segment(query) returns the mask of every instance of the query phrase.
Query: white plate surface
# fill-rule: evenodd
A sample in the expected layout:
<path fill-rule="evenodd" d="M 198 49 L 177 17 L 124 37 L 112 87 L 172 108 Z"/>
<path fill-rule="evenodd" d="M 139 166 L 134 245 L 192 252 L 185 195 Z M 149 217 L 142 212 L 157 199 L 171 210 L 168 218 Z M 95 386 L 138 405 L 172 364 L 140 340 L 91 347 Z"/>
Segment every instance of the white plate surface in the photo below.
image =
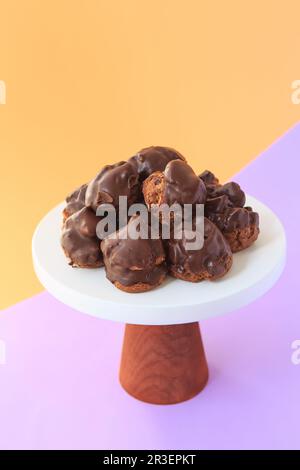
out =
<path fill-rule="evenodd" d="M 94 270 L 73 268 L 68 265 L 60 245 L 61 212 L 64 204 L 60 204 L 48 213 L 37 226 L 32 242 L 32 249 L 34 265 L 37 276 L 46 289 L 57 299 L 76 310 L 105 319 L 137 324 L 172 324 L 193 322 L 232 311 L 250 303 L 270 289 L 279 277 L 284 267 L 286 252 L 286 241 L 283 226 L 275 214 L 267 207 L 253 197 L 247 196 L 247 204 L 259 212 L 261 233 L 256 243 L 248 249 L 234 255 L 233 268 L 224 278 L 214 282 L 205 281 L 198 283 L 191 283 L 170 278 L 157 289 L 145 293 L 131 294 L 118 290 L 106 279 L 104 268 Z"/>

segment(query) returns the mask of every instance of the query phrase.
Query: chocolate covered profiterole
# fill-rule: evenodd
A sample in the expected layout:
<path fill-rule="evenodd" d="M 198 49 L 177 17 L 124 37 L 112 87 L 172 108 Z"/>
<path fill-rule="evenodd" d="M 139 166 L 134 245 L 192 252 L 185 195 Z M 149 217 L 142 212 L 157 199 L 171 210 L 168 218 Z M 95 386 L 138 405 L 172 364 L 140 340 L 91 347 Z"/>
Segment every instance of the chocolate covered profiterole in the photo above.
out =
<path fill-rule="evenodd" d="M 181 205 L 188 204 L 203 204 L 206 200 L 206 187 L 202 180 L 195 174 L 193 170 L 186 162 L 179 160 L 173 160 L 167 164 L 164 172 L 156 172 L 150 175 L 143 183 L 143 192 L 145 201 L 149 209 L 153 204 L 157 205 L 166 204 L 170 206 L 174 203 Z"/>
<path fill-rule="evenodd" d="M 135 167 L 128 162 L 122 161 L 113 165 L 106 165 L 91 182 L 87 186 L 85 198 L 85 205 L 92 208 L 96 212 L 98 206 L 104 203 L 112 203 L 117 209 L 119 202 L 119 196 L 126 196 L 127 200 L 128 206 L 136 202 L 140 195 L 141 190 L 137 171 Z"/>
<path fill-rule="evenodd" d="M 128 230 L 127 225 L 118 231 L 115 239 L 110 236 L 104 239 L 101 243 L 101 248 L 103 255 L 107 278 L 118 288 L 126 292 L 135 293 L 148 291 L 160 285 L 166 277 L 167 271 L 165 260 L 165 253 L 161 239 L 130 239 L 132 238 L 122 239 L 122 233 Z M 133 223 L 136 216 L 133 216 L 129 221 L 128 226 Z"/>
<path fill-rule="evenodd" d="M 259 234 L 259 215 L 249 207 L 245 207 L 245 194 L 237 183 L 231 182 L 222 185 L 214 174 L 208 170 L 197 176 L 181 154 L 175 150 L 167 147 L 154 146 L 143 149 L 127 161 L 105 166 L 89 184 L 82 185 L 66 198 L 66 206 L 63 211 L 64 222 L 62 228 L 61 245 L 72 267 L 94 268 L 105 265 L 107 278 L 118 288 L 127 292 L 142 292 L 153 289 L 161 284 L 169 271 L 172 276 L 192 282 L 218 279 L 228 272 L 232 264 L 232 253 L 245 249 L 255 241 Z M 190 246 L 191 235 L 183 231 L 181 240 L 175 238 L 176 221 L 172 213 L 166 223 L 170 223 L 171 235 L 168 240 L 151 239 L 150 220 L 145 228 L 149 231 L 147 239 L 124 237 L 124 233 L 135 225 L 137 216 L 132 216 L 126 226 L 119 228 L 121 223 L 126 223 L 117 215 L 117 232 L 101 241 L 96 234 L 97 223 L 102 219 L 94 213 L 101 204 L 110 203 L 118 210 L 119 196 L 126 196 L 128 206 L 142 200 L 142 193 L 147 207 L 166 205 L 204 204 L 205 215 L 204 222 L 204 245 L 197 250 Z M 158 221 L 163 234 L 165 220 L 162 213 Z"/>
<path fill-rule="evenodd" d="M 232 265 L 233 258 L 230 246 L 218 228 L 208 219 L 204 217 L 204 243 L 201 249 L 191 250 L 187 244 L 191 242 L 191 239 L 187 238 L 184 231 L 182 235 L 182 239 L 175 239 L 173 238 L 166 242 L 167 260 L 169 271 L 173 277 L 192 282 L 198 282 L 204 280 L 215 280 L 220 278 L 228 272 Z M 196 229 L 194 224 L 193 230 Z"/>
<path fill-rule="evenodd" d="M 140 181 L 144 181 L 148 176 L 157 171 L 163 171 L 168 163 L 173 160 L 180 160 L 185 161 L 185 157 L 178 152 L 174 149 L 168 147 L 158 146 L 151 146 L 141 150 L 127 161 L 134 165 L 137 170 L 139 175 Z"/>
<path fill-rule="evenodd" d="M 212 172 L 207 170 L 198 176 L 205 182 L 207 190 L 207 200 L 205 206 L 205 214 L 221 231 L 224 236 L 229 242 L 232 252 L 238 252 L 252 245 L 259 235 L 259 215 L 249 207 L 244 207 L 246 199 L 244 192 L 237 183 L 231 182 L 221 185 L 218 180 Z"/>
<path fill-rule="evenodd" d="M 69 259 L 69 264 L 74 267 L 89 268 L 96 268 L 102 266 L 103 264 L 102 254 L 100 248 L 100 241 L 96 234 L 96 226 L 100 219 L 100 218 L 96 216 L 92 209 L 85 207 L 67 218 L 62 228 L 61 241 L 61 245 L 67 258 Z"/>
<path fill-rule="evenodd" d="M 84 184 L 72 192 L 69 196 L 66 197 L 66 206 L 63 210 L 63 219 L 65 220 L 73 214 L 81 209 L 85 206 L 85 197 L 87 186 L 87 184 Z"/>
<path fill-rule="evenodd" d="M 254 212 L 251 207 L 228 207 L 219 212 L 205 209 L 205 212 L 208 217 L 220 230 L 229 243 L 230 246 L 233 253 L 240 251 L 249 247 L 257 240 L 259 233 L 259 217 L 258 213 Z M 210 208 L 213 203 L 217 202 L 214 200 L 210 200 L 208 204 Z M 217 204 L 221 204 L 219 200 Z"/>
<path fill-rule="evenodd" d="M 207 191 L 207 199 L 211 198 L 215 198 L 224 195 L 228 197 L 228 203 L 230 203 L 232 207 L 243 207 L 245 203 L 245 194 L 240 187 L 237 182 L 229 182 L 222 185 L 219 183 L 219 179 L 211 172 L 209 170 L 205 170 L 204 172 L 199 175 L 199 177 L 204 183 L 206 187 Z"/>

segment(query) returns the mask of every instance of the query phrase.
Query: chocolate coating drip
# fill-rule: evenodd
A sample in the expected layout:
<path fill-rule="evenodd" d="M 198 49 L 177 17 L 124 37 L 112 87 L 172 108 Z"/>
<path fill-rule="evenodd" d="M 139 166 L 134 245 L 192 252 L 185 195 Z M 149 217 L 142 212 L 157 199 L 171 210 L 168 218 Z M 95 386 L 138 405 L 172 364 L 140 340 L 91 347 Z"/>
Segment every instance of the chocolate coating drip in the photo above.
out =
<path fill-rule="evenodd" d="M 136 168 L 138 172 L 141 181 L 144 181 L 148 176 L 156 171 L 164 171 L 165 167 L 170 161 L 179 159 L 185 161 L 185 157 L 178 152 L 174 149 L 168 147 L 156 146 L 150 146 L 152 147 L 145 148 L 141 150 L 134 156 L 129 159 L 129 162 L 133 164 Z"/>
<path fill-rule="evenodd" d="M 259 216 L 257 212 L 253 212 L 252 208 L 248 207 L 229 207 L 223 212 L 211 212 L 208 216 L 211 221 L 217 225 L 217 226 L 222 232 L 227 233 L 232 232 L 236 230 L 241 230 L 252 225 L 259 226 Z"/>
<path fill-rule="evenodd" d="M 187 244 L 191 241 L 186 239 L 183 231 L 183 238 L 179 240 L 173 238 L 167 244 L 168 261 L 171 273 L 177 277 L 192 281 L 198 281 L 204 279 L 216 279 L 224 275 L 230 269 L 232 262 L 232 254 L 229 245 L 218 228 L 208 219 L 204 217 L 204 244 L 202 248 L 198 250 L 193 250 L 187 249 Z"/>
<path fill-rule="evenodd" d="M 181 205 L 186 204 L 200 204 L 205 202 L 206 198 L 206 190 L 205 185 L 194 172 L 192 168 L 185 162 L 178 160 L 174 160 L 167 164 L 164 173 L 164 189 L 163 202 L 172 205 L 173 203 L 177 203 Z"/>
<path fill-rule="evenodd" d="M 135 203 L 138 199 L 140 194 L 140 185 L 137 171 L 134 166 L 127 162 L 120 162 L 113 165 L 106 165 L 100 172 L 89 184 L 86 191 L 85 202 L 86 206 L 91 207 L 96 212 L 98 206 L 104 203 L 110 203 L 117 207 L 119 196 L 127 196 L 128 205 Z"/>
<path fill-rule="evenodd" d="M 84 184 L 78 188 L 69 195 L 66 198 L 66 206 L 63 211 L 64 219 L 68 218 L 70 216 L 81 209 L 85 206 L 85 197 L 87 186 L 87 184 Z"/>
<path fill-rule="evenodd" d="M 161 240 L 143 239 L 121 239 L 122 233 L 127 230 L 127 225 L 118 231 L 116 240 L 110 237 L 103 240 L 101 244 L 101 248 L 103 253 L 107 278 L 113 283 L 117 282 L 124 286 L 132 286 L 136 284 L 141 283 L 154 286 L 160 283 L 162 279 L 166 274 L 165 254 L 162 242 Z M 128 225 L 134 222 L 135 215 L 129 221 Z"/>
<path fill-rule="evenodd" d="M 90 208 L 85 207 L 75 213 L 66 220 L 62 228 L 61 243 L 63 249 L 72 266 L 92 268 L 101 266 L 103 264 L 102 255 L 100 248 L 100 240 L 97 238 L 96 231 L 97 224 L 100 220 Z"/>

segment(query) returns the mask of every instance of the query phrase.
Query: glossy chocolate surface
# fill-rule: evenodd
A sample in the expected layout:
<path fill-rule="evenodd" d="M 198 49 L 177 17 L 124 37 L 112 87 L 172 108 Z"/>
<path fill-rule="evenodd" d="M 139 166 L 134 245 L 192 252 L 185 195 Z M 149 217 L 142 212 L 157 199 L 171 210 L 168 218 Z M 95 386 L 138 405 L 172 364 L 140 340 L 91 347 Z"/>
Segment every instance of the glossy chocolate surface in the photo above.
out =
<path fill-rule="evenodd" d="M 106 165 L 100 172 L 89 184 L 86 191 L 85 202 L 86 206 L 91 208 L 96 212 L 98 206 L 104 203 L 110 203 L 117 207 L 119 202 L 119 196 L 127 196 L 128 205 L 136 202 L 140 195 L 140 184 L 137 171 L 134 166 L 127 162 L 120 162 L 113 165 Z"/>
<path fill-rule="evenodd" d="M 69 217 L 70 216 L 81 209 L 85 206 L 85 197 L 87 186 L 87 184 L 84 184 L 78 188 L 69 195 L 66 198 L 66 206 L 64 209 L 64 214 L 65 218 Z"/>
<path fill-rule="evenodd" d="M 199 176 L 206 185 L 217 185 L 219 184 L 219 180 L 218 179 L 211 171 L 207 170 L 206 170 L 199 175 Z"/>
<path fill-rule="evenodd" d="M 96 234 L 96 226 L 99 221 L 99 217 L 96 216 L 92 209 L 85 207 L 75 213 L 67 219 L 63 225 L 61 239 L 61 245 L 72 266 L 87 267 L 98 267 L 102 265 L 102 254 L 100 248 L 100 241 Z"/>
<path fill-rule="evenodd" d="M 207 171 L 198 176 L 205 181 L 208 193 L 207 200 L 205 206 L 205 215 L 224 233 L 228 233 L 244 229 L 252 225 L 259 226 L 259 218 L 258 214 L 248 207 L 244 207 L 244 205 L 246 200 L 244 192 L 236 182 L 229 182 L 223 185 L 219 184 L 217 179 L 211 172 Z"/>
<path fill-rule="evenodd" d="M 183 273 L 187 271 L 198 275 L 204 272 L 208 273 L 210 277 L 218 277 L 224 274 L 226 261 L 233 256 L 228 243 L 225 239 L 220 231 L 211 221 L 204 217 L 204 243 L 202 249 L 194 250 L 187 249 L 187 243 L 191 241 L 183 234 L 183 238 L 180 240 L 171 239 L 167 244 L 168 263 L 179 273 Z"/>
<path fill-rule="evenodd" d="M 205 183 L 207 191 L 207 199 L 214 199 L 223 196 L 227 196 L 228 200 L 228 205 L 232 207 L 243 207 L 245 203 L 245 193 L 236 182 L 229 182 L 222 185 L 219 182 L 218 178 L 209 170 L 206 170 L 198 176 Z"/>
<path fill-rule="evenodd" d="M 212 222 L 224 233 L 229 233 L 237 230 L 241 230 L 252 225 L 259 226 L 259 217 L 258 213 L 254 212 L 251 207 L 228 207 L 222 212 L 211 212 L 207 215 Z"/>
<path fill-rule="evenodd" d="M 145 180 L 148 176 L 156 171 L 164 171 L 166 166 L 170 161 L 179 159 L 185 161 L 185 157 L 178 152 L 174 149 L 168 147 L 157 146 L 153 146 L 142 149 L 135 155 L 128 160 L 136 167 L 141 181 Z"/>
<path fill-rule="evenodd" d="M 161 239 L 156 240 L 148 239 L 121 239 L 122 233 L 127 231 L 127 225 L 118 231 L 116 240 L 110 237 L 103 240 L 101 244 L 106 271 L 107 278 L 112 282 L 118 282 L 125 286 L 130 286 L 139 283 L 154 285 L 158 283 L 167 270 L 165 262 L 165 253 Z M 135 215 L 129 221 L 128 225 L 134 222 Z"/>
<path fill-rule="evenodd" d="M 245 194 L 237 183 L 233 182 L 229 182 L 222 185 L 217 185 L 213 188 L 210 189 L 209 194 L 209 198 L 216 198 L 222 196 L 227 196 L 228 200 L 232 207 L 243 207 L 245 203 L 246 197 L 245 199 Z"/>
<path fill-rule="evenodd" d="M 188 204 L 203 204 L 206 200 L 206 187 L 202 180 L 196 175 L 191 167 L 186 163 L 180 160 L 174 160 L 167 164 L 164 173 L 164 192 L 162 202 L 171 205 L 176 202 L 181 205 Z"/>

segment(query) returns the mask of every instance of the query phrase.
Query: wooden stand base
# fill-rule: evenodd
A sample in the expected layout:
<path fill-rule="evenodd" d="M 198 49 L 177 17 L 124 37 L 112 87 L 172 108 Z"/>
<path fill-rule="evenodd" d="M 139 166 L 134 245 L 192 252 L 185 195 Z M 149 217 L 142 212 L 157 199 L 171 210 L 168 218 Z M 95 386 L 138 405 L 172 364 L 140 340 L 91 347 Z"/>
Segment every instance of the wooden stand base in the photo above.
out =
<path fill-rule="evenodd" d="M 199 393 L 206 385 L 208 378 L 208 369 L 198 323 L 189 323 L 189 324 L 154 326 L 132 325 L 126 324 L 120 371 L 120 383 L 129 394 L 142 401 L 155 404 L 174 404 L 190 399 Z"/>

